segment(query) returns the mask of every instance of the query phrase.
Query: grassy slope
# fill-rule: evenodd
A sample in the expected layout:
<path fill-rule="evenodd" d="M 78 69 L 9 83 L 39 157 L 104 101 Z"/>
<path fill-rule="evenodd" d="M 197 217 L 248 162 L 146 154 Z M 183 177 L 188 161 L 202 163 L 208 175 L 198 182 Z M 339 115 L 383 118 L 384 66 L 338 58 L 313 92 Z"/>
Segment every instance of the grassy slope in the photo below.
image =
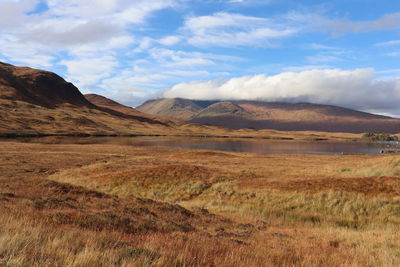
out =
<path fill-rule="evenodd" d="M 0 154 L 2 180 L 0 206 L 9 212 L 0 221 L 7 227 L 0 229 L 0 264 L 31 265 L 47 262 L 47 266 L 56 265 L 82 266 L 135 264 L 141 265 L 194 266 L 248 266 L 281 265 L 332 266 L 344 265 L 367 266 L 397 266 L 400 262 L 400 242 L 398 238 L 400 218 L 400 159 L 398 155 L 358 155 L 332 156 L 310 155 L 285 155 L 261 156 L 249 154 L 177 149 L 102 145 L 60 145 L 2 143 Z M 110 199 L 117 197 L 117 202 L 133 203 L 137 196 L 180 204 L 189 209 L 190 213 L 197 214 L 195 218 L 179 217 L 178 222 L 186 222 L 198 230 L 187 232 L 179 230 L 161 231 L 157 230 L 135 234 L 123 231 L 124 227 L 114 223 L 115 228 L 94 231 L 90 228 L 74 223 L 60 225 L 56 222 L 52 228 L 32 214 L 66 212 L 58 200 L 63 196 L 37 186 L 37 180 L 47 177 L 55 181 L 77 185 L 83 193 L 69 196 L 78 200 L 73 202 L 84 212 L 98 213 L 93 206 L 87 207 L 87 192 L 102 192 Z M 120 204 L 110 205 L 96 197 L 94 203 L 114 214 L 119 218 Z M 205 212 L 204 208 L 232 220 L 217 219 Z M 27 199 L 14 197 L 8 194 L 24 195 L 23 190 L 27 190 Z M 151 212 L 160 212 L 149 204 L 144 204 Z M 25 181 L 31 188 L 23 189 Z M 42 194 L 52 192 L 51 196 Z M 16 234 L 12 242 L 8 241 Z M 41 192 L 41 197 L 34 195 Z"/>
<path fill-rule="evenodd" d="M 172 118 L 180 120 L 188 120 L 199 112 L 202 108 L 190 100 L 175 98 L 177 99 L 172 99 L 164 98 L 166 99 L 152 100 L 148 101 L 142 104 L 138 109 L 142 112 L 155 115 Z"/>

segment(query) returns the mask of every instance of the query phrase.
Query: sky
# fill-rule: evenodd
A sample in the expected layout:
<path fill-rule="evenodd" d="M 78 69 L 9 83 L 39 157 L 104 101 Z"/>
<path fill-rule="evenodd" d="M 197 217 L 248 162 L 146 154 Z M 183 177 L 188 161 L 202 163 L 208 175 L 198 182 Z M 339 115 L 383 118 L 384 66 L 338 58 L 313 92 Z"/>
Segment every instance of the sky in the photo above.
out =
<path fill-rule="evenodd" d="M 195 99 L 251 100 L 305 102 L 337 105 L 370 112 L 400 117 L 400 0 L 333 0 L 329 1 L 307 0 L 68 0 L 0 0 L 0 61 L 52 71 L 73 83 L 84 93 L 94 93 L 101 94 L 127 105 L 136 106 L 148 99 L 158 97 L 181 97 Z"/>

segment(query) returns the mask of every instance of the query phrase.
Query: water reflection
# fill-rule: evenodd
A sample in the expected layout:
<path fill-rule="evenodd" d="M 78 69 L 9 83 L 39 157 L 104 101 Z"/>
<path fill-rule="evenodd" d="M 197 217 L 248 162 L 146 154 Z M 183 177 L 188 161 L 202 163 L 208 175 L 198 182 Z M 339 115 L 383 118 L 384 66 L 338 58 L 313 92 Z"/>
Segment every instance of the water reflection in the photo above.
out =
<path fill-rule="evenodd" d="M 260 154 L 340 154 L 348 154 L 352 153 L 371 154 L 381 153 L 382 150 L 388 149 L 387 145 L 368 143 L 363 143 L 331 142 L 304 142 L 282 141 L 267 142 L 248 140 L 204 140 L 200 141 L 186 140 L 160 140 L 156 142 L 140 143 L 142 144 L 154 146 L 168 146 L 195 149 L 220 150 L 225 151 L 246 152 Z M 396 149 L 398 148 L 392 147 L 389 149 Z"/>
<path fill-rule="evenodd" d="M 366 154 L 376 154 L 385 151 L 400 151 L 400 144 L 367 143 L 353 142 L 310 142 L 288 141 L 267 141 L 263 140 L 223 139 L 195 138 L 154 138 L 132 137 L 45 137 L 41 138 L 20 139 L 20 141 L 27 142 L 54 144 L 109 144 L 131 146 L 129 145 L 144 146 L 162 146 L 195 149 L 218 150 L 225 151 L 244 152 L 260 154 L 349 154 L 353 153 Z"/>

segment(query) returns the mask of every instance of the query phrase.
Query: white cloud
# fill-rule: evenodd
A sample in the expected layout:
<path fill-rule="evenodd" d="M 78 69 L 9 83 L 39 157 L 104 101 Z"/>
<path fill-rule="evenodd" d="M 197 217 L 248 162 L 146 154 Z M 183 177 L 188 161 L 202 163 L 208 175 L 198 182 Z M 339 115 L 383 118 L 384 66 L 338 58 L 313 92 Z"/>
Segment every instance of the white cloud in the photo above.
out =
<path fill-rule="evenodd" d="M 25 22 L 28 18 L 25 13 L 30 11 L 38 4 L 38 0 L 27 0 L 23 1 L 7 0 L 2 0 L 0 3 L 0 28 L 4 29 L 5 28 L 13 28 L 17 25 Z"/>
<path fill-rule="evenodd" d="M 306 58 L 307 62 L 314 65 L 318 64 L 318 65 L 331 63 L 343 61 L 347 59 L 351 53 L 350 51 L 346 51 L 339 48 L 315 43 L 311 43 L 313 44 L 306 45 L 305 48 L 309 49 L 316 50 L 319 52 L 314 55 L 308 56 Z"/>
<path fill-rule="evenodd" d="M 295 29 L 280 25 L 269 19 L 242 15 L 223 12 L 219 12 L 209 16 L 189 17 L 185 22 L 183 30 L 187 32 L 189 44 L 197 46 L 220 46 L 224 47 L 245 46 L 256 46 L 260 47 L 267 46 L 271 46 L 271 40 L 278 39 L 290 36 L 296 33 Z"/>
<path fill-rule="evenodd" d="M 394 76 L 400 76 L 400 69 L 390 69 L 388 70 L 378 71 L 377 73 L 381 75 Z"/>
<path fill-rule="evenodd" d="M 285 72 L 301 72 L 310 70 L 325 69 L 330 69 L 334 68 L 328 65 L 304 65 L 302 66 L 294 66 L 284 67 L 283 70 Z"/>
<path fill-rule="evenodd" d="M 149 89 L 138 88 L 132 87 L 125 87 L 118 90 L 109 90 L 105 92 L 104 93 L 105 96 L 118 102 L 122 104 L 134 107 L 139 105 L 149 98 L 149 96 L 155 95 L 155 92 Z"/>
<path fill-rule="evenodd" d="M 121 70 L 117 72 L 111 77 L 104 80 L 100 85 L 104 88 L 112 88 L 117 91 L 126 88 L 141 88 L 145 87 L 160 88 L 165 88 L 165 83 L 175 84 L 183 80 L 192 80 L 199 77 L 206 78 L 224 77 L 230 73 L 218 70 L 221 66 L 218 62 L 225 61 L 229 62 L 239 60 L 239 58 L 221 55 L 194 52 L 190 52 L 160 48 L 154 48 L 149 51 L 150 56 L 147 60 L 141 59 L 131 62 Z M 204 70 L 203 66 L 207 66 L 207 70 Z"/>
<path fill-rule="evenodd" d="M 393 40 L 391 41 L 376 43 L 375 46 L 393 46 L 400 45 L 400 40 Z"/>
<path fill-rule="evenodd" d="M 60 0 L 0 0 L 0 55 L 4 60 L 26 65 L 49 68 L 55 65 L 66 65 L 68 78 L 74 82 L 84 90 L 88 89 L 105 78 L 110 76 L 118 65 L 117 56 L 138 41 L 132 26 L 145 26 L 146 21 L 158 10 L 177 6 L 181 0 L 72 0 L 68 1 Z M 46 6 L 40 13 L 34 12 L 40 2 Z M 172 44 L 172 39 L 163 40 Z"/>
<path fill-rule="evenodd" d="M 98 82 L 100 80 L 110 76 L 114 68 L 118 66 L 117 60 L 111 56 L 102 56 L 104 57 L 88 58 L 77 59 L 69 60 L 64 60 L 59 63 L 67 67 L 67 72 L 68 80 L 72 81 L 80 88 L 85 92 L 89 92 L 90 87 L 94 87 Z"/>
<path fill-rule="evenodd" d="M 121 70 L 113 76 L 103 80 L 101 83 L 101 87 L 114 90 L 117 92 L 126 88 L 143 88 L 154 87 L 158 88 L 162 87 L 163 81 L 168 80 L 171 76 L 164 74 L 162 70 L 149 69 L 142 67 L 140 63 L 133 62 L 133 67 L 130 68 L 128 67 Z M 143 64 L 147 64 L 145 61 Z"/>
<path fill-rule="evenodd" d="M 132 1 L 124 0 L 73 0 L 69 1 L 59 0 L 47 0 L 48 10 L 40 14 L 32 14 L 28 16 L 24 13 L 33 9 L 35 4 L 26 5 L 18 9 L 18 13 L 12 15 L 17 17 L 24 16 L 25 20 L 19 19 L 15 24 L 19 31 L 13 31 L 14 35 L 20 38 L 20 41 L 26 44 L 32 42 L 47 45 L 56 45 L 63 49 L 67 49 L 71 45 L 80 45 L 95 42 L 122 35 L 126 35 L 129 26 L 133 24 L 143 24 L 148 17 L 155 11 L 165 8 L 175 6 L 175 2 L 171 0 L 151 0 L 153 1 L 139 0 Z M 38 3 L 38 1 L 29 0 L 26 2 Z M 0 23 L 4 20 L 0 17 Z"/>
<path fill-rule="evenodd" d="M 164 46 L 171 46 L 176 44 L 180 42 L 181 38 L 178 36 L 167 36 L 158 40 L 153 38 L 148 37 L 144 37 L 139 41 L 138 42 L 138 47 L 134 48 L 134 52 L 142 53 L 140 52 L 146 52 L 152 48 L 157 46 L 157 44 L 160 44 Z"/>
<path fill-rule="evenodd" d="M 139 52 L 144 52 L 151 48 L 155 42 L 155 40 L 151 38 L 147 37 L 145 37 L 141 39 L 138 44 L 140 44 L 134 50 L 134 52 L 141 53 Z"/>
<path fill-rule="evenodd" d="M 367 110 L 379 110 L 386 111 L 397 108 L 400 101 L 400 78 L 388 79 L 377 79 L 373 69 L 359 69 L 351 70 L 329 69 L 326 70 L 311 70 L 299 72 L 287 72 L 272 76 L 261 75 L 247 76 L 225 80 L 221 80 L 201 81 L 178 84 L 166 90 L 163 94 L 164 97 L 177 97 L 208 100 L 214 99 L 235 100 L 293 101 L 294 102 L 303 101 L 338 105 Z"/>
<path fill-rule="evenodd" d="M 17 42 L 17 40 L 14 36 L 10 35 L 3 35 L 0 39 L 0 55 L 2 55 L 9 60 L 17 62 L 21 62 L 29 66 L 34 67 L 44 67 L 46 68 L 52 66 L 52 61 L 56 59 L 51 54 L 47 53 L 47 49 L 44 47 L 39 45 L 31 46 L 25 46 L 24 44 Z"/>
<path fill-rule="evenodd" d="M 219 65 L 221 67 L 226 66 L 227 63 L 243 61 L 243 59 L 239 57 L 223 55 L 190 51 L 173 50 L 169 49 L 161 48 L 153 48 L 148 51 L 151 58 L 157 62 L 163 67 L 172 68 L 179 68 L 183 67 L 187 68 L 202 67 L 207 66 L 207 67 Z"/>
<path fill-rule="evenodd" d="M 154 48 L 149 51 L 151 57 L 159 62 L 163 63 L 164 66 L 171 67 L 186 67 L 201 66 L 214 65 L 215 63 L 210 58 L 210 57 L 203 53 L 172 50 L 160 48 Z"/>
<path fill-rule="evenodd" d="M 113 22 L 125 25 L 128 24 L 137 24 L 144 23 L 147 18 L 155 11 L 169 7 L 172 7 L 176 5 L 176 1 L 170 0 L 150 0 L 152 1 L 144 0 L 71 0 L 67 1 L 63 0 L 46 0 L 50 10 L 49 13 L 56 16 L 67 17 L 71 17 L 90 20 L 94 18 L 97 19 L 102 18 L 108 22 Z"/>
<path fill-rule="evenodd" d="M 329 51 L 334 50 L 338 50 L 338 48 L 334 47 L 321 44 L 316 43 L 312 43 L 312 44 L 307 45 L 304 47 L 309 49 L 316 50 L 327 50 Z"/>
<path fill-rule="evenodd" d="M 32 26 L 30 30 L 25 33 L 21 34 L 20 42 L 26 43 L 27 42 L 33 42 L 48 45 L 55 45 L 64 47 L 68 47 L 70 45 L 79 45 L 108 39 L 120 34 L 122 30 L 114 25 L 101 21 L 91 21 L 85 22 L 65 20 L 57 20 L 53 19 L 39 25 Z"/>
<path fill-rule="evenodd" d="M 246 6 L 267 5 L 272 4 L 270 3 L 274 1 L 272 0 L 200 0 L 204 2 L 206 1 L 210 3 L 219 4 L 239 5 L 241 6 L 245 5 Z"/>
<path fill-rule="evenodd" d="M 218 77 L 225 77 L 231 75 L 226 70 L 226 62 L 235 62 L 243 59 L 237 57 L 213 54 L 209 53 L 191 52 L 161 48 L 152 48 L 149 52 L 149 57 L 145 59 L 140 59 L 130 62 L 113 73 L 112 77 L 106 78 L 100 82 L 101 93 L 113 97 L 122 103 L 129 104 L 133 106 L 140 104 L 139 102 L 149 98 L 154 98 L 157 90 L 164 89 L 168 85 L 175 84 L 184 81 L 188 81 L 201 78 L 204 79 L 212 79 Z M 138 88 L 145 88 L 147 93 L 140 94 L 137 92 Z M 95 87 L 92 91 L 96 92 Z"/>
<path fill-rule="evenodd" d="M 400 56 L 400 52 L 391 52 L 384 55 L 387 55 L 385 56 L 396 57 Z"/>
<path fill-rule="evenodd" d="M 174 45 L 180 42 L 181 40 L 182 39 L 178 36 L 171 36 L 173 35 L 169 36 L 163 38 L 157 41 L 159 42 L 159 43 L 163 45 L 168 46 Z"/>
<path fill-rule="evenodd" d="M 400 12 L 387 14 L 375 20 L 365 21 L 355 21 L 344 18 L 331 18 L 322 13 L 315 13 L 311 12 L 307 13 L 294 11 L 288 13 L 285 17 L 290 22 L 297 24 L 301 24 L 303 30 L 310 31 L 315 31 L 322 32 L 334 35 L 340 35 L 354 33 L 370 32 L 384 30 L 395 30 L 400 29 Z"/>
<path fill-rule="evenodd" d="M 314 56 L 309 56 L 306 58 L 308 62 L 309 62 L 312 64 L 320 64 L 336 62 L 341 61 L 344 59 L 330 54 L 326 54 L 320 53 L 322 54 L 312 55 Z"/>

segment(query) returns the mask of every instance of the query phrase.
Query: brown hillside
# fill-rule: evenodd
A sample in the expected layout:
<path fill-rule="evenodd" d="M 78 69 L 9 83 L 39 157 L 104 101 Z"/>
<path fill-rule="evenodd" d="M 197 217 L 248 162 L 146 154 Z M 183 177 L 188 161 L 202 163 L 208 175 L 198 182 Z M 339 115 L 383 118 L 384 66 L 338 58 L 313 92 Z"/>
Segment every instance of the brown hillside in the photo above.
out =
<path fill-rule="evenodd" d="M 144 114 L 131 107 L 126 106 L 118 103 L 117 102 L 103 96 L 96 94 L 85 94 L 84 96 L 88 101 L 97 106 L 100 107 L 108 108 L 129 115 L 138 116 L 138 115 L 146 117 L 146 114 Z"/>
<path fill-rule="evenodd" d="M 146 102 L 136 109 L 142 112 L 155 115 L 161 116 L 168 117 L 180 120 L 189 120 L 200 111 L 203 109 L 191 100 L 176 98 L 174 99 L 166 99 L 150 100 Z"/>
<path fill-rule="evenodd" d="M 165 135 L 210 134 L 209 128 L 196 125 L 190 125 L 172 120 L 159 118 L 155 116 L 143 114 L 131 108 L 119 104 L 111 100 L 99 96 L 90 98 L 95 104 L 90 103 L 73 84 L 67 82 L 59 76 L 50 72 L 24 67 L 18 67 L 0 62 L 0 136 L 50 135 L 153 135 L 158 134 Z"/>
<path fill-rule="evenodd" d="M 135 118 L 149 119 L 150 120 L 157 121 L 164 124 L 171 125 L 180 125 L 185 124 L 180 121 L 162 117 L 149 114 L 143 113 L 131 107 L 123 105 L 115 101 L 100 95 L 96 94 L 85 94 L 84 96 L 88 101 L 97 106 L 108 110 L 115 111 L 124 115 L 131 116 Z"/>
<path fill-rule="evenodd" d="M 195 115 L 194 118 L 206 117 L 223 116 L 229 116 L 229 115 L 245 117 L 246 116 L 251 116 L 246 110 L 239 105 L 236 104 L 231 102 L 217 102 L 219 103 L 212 104 L 209 106 L 205 108 Z"/>
<path fill-rule="evenodd" d="M 184 107 L 179 107 L 169 106 L 163 109 L 165 102 L 174 103 L 173 99 L 160 99 L 147 102 L 137 109 L 152 114 L 161 114 L 178 119 L 184 119 L 180 114 L 187 114 L 185 121 L 207 125 L 218 126 L 233 129 L 249 128 L 258 130 L 263 129 L 272 129 L 286 131 L 315 131 L 359 133 L 366 132 L 377 132 L 400 133 L 400 120 L 384 116 L 377 115 L 336 106 L 305 103 L 280 103 L 256 101 L 208 101 L 186 100 L 184 101 L 189 108 L 186 112 Z M 203 108 L 195 113 L 191 107 L 195 105 Z M 178 116 L 170 110 L 179 110 Z"/>
<path fill-rule="evenodd" d="M 93 105 L 85 99 L 78 89 L 71 83 L 67 82 L 59 76 L 50 72 L 24 67 L 17 67 L 0 62 L 0 99 L 14 100 L 18 100 L 48 108 L 54 108 L 60 105 L 71 105 L 79 107 L 86 107 L 93 108 Z"/>

